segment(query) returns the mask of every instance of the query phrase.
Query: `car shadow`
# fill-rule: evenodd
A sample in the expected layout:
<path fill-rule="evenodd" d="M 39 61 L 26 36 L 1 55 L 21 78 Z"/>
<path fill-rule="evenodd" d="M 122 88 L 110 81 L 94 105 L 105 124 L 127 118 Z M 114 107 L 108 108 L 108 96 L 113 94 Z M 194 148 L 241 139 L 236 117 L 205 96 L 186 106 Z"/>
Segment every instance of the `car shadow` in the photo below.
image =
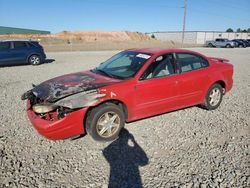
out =
<path fill-rule="evenodd" d="M 134 187 L 138 188 L 143 187 L 142 185 L 141 178 L 139 170 L 139 166 L 144 166 L 148 164 L 148 158 L 146 154 L 142 148 L 138 144 L 135 140 L 133 135 L 126 129 L 123 129 L 120 134 L 119 138 L 107 146 L 103 151 L 103 155 L 108 162 L 110 166 L 109 184 L 108 185 L 109 188 L 126 188 L 124 187 L 130 188 Z"/>
<path fill-rule="evenodd" d="M 27 64 L 13 63 L 9 63 L 11 64 L 6 65 L 8 64 L 2 65 L 0 63 L 0 68 L 3 67 L 13 67 L 16 66 L 14 67 L 19 66 L 32 66 L 30 64 L 26 63 Z M 55 61 L 55 59 L 46 59 L 46 60 L 38 65 L 34 65 L 37 66 L 44 64 L 48 64 L 51 63 Z"/>
<path fill-rule="evenodd" d="M 45 64 L 54 62 L 56 60 L 54 59 L 47 59 L 42 63 L 40 64 Z"/>

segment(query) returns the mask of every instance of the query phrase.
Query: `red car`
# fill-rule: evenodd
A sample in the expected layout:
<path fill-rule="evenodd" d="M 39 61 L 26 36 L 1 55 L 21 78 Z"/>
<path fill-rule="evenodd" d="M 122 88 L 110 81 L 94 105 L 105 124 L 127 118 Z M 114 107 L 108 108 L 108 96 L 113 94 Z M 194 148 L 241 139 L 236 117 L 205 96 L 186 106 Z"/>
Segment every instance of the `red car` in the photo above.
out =
<path fill-rule="evenodd" d="M 168 49 L 146 48 L 144 49 L 131 49 L 123 51 L 115 55 L 94 69 L 61 76 L 44 82 L 36 86 L 22 95 L 23 100 L 27 99 L 27 113 L 31 122 L 40 134 L 49 139 L 63 139 L 87 133 L 91 135 L 95 140 L 102 141 L 109 141 L 118 137 L 120 131 L 124 126 L 125 122 L 129 122 L 163 113 L 196 105 L 200 105 L 209 110 L 214 110 L 220 105 L 223 95 L 227 93 L 232 87 L 233 81 L 233 66 L 227 62 L 229 60 L 205 56 L 196 52 L 182 49 Z"/>

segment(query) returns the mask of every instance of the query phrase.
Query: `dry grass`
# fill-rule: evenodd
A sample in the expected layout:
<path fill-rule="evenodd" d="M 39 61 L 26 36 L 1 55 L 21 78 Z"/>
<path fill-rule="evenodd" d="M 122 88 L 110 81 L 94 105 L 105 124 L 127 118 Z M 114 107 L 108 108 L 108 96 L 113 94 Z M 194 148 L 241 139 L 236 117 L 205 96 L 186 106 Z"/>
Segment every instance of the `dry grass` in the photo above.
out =
<path fill-rule="evenodd" d="M 173 41 L 169 41 L 165 42 L 156 40 L 151 38 L 143 33 L 137 32 L 69 32 L 65 31 L 60 33 L 55 34 L 43 35 L 34 34 L 24 35 L 0 35 L 0 39 L 27 39 L 38 40 L 44 47 L 46 52 L 63 51 L 86 51 L 109 50 L 121 50 L 131 48 L 159 47 L 168 48 L 176 48 L 181 47 L 181 44 Z M 195 45 L 186 44 L 182 47 L 193 47 L 197 45 Z"/>

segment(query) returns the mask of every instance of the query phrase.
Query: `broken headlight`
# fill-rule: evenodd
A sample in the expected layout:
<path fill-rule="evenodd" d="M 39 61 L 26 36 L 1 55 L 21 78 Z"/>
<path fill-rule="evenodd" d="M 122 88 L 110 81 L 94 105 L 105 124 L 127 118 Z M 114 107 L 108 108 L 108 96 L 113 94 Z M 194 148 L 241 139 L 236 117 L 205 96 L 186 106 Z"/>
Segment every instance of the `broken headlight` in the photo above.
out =
<path fill-rule="evenodd" d="M 56 109 L 57 107 L 56 105 L 50 104 L 36 104 L 32 106 L 33 111 L 37 113 L 45 113 L 50 112 Z"/>

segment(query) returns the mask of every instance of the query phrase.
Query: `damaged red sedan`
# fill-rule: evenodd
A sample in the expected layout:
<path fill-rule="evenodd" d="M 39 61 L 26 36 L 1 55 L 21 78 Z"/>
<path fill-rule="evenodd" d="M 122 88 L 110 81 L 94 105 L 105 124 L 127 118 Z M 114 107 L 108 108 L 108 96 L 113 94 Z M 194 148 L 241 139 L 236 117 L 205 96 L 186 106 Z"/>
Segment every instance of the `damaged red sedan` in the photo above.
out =
<path fill-rule="evenodd" d="M 232 88 L 233 80 L 233 66 L 225 59 L 210 57 L 205 56 L 196 52 L 180 49 L 169 49 L 147 48 L 145 49 L 132 49 L 120 52 L 109 59 L 94 69 L 61 76 L 44 82 L 36 86 L 22 95 L 22 100 L 27 100 L 27 111 L 28 117 L 33 125 L 41 135 L 51 140 L 63 139 L 87 133 L 91 135 L 95 140 L 102 141 L 108 141 L 113 140 L 118 137 L 120 130 L 124 127 L 125 123 L 187 107 L 196 105 L 200 105 L 209 110 L 214 110 L 220 105 L 223 96 Z"/>

